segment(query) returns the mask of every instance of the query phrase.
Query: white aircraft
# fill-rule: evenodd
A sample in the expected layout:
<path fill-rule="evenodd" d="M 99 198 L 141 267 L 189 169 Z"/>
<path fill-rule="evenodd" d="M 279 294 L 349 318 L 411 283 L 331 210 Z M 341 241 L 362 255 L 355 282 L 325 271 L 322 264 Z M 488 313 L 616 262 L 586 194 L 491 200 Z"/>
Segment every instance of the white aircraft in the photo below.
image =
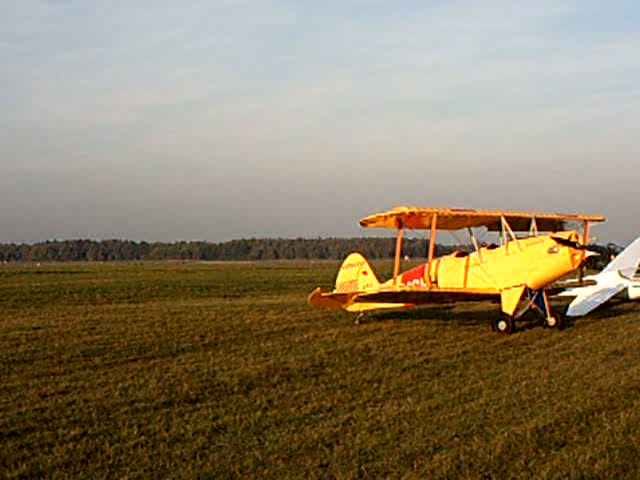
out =
<path fill-rule="evenodd" d="M 576 296 L 569 306 L 566 313 L 567 316 L 575 317 L 585 315 L 604 303 L 615 297 L 619 297 L 625 300 L 640 300 L 640 277 L 634 275 L 640 262 L 640 237 L 638 237 L 598 274 L 585 277 L 586 286 L 573 287 L 561 292 L 559 296 Z"/>

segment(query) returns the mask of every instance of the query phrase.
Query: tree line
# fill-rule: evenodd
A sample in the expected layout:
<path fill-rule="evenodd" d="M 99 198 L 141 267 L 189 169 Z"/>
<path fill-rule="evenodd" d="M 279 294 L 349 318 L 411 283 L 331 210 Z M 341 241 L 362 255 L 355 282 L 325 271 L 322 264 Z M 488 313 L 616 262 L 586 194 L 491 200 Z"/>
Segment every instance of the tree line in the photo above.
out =
<path fill-rule="evenodd" d="M 116 239 L 99 241 L 86 239 L 70 240 L 55 240 L 29 244 L 0 244 L 0 262 L 90 261 L 165 260 L 190 260 L 213 261 L 303 259 L 342 259 L 351 252 L 356 251 L 370 259 L 393 258 L 395 254 L 395 238 L 358 237 L 356 238 L 328 238 L 306 239 L 257 238 L 233 240 L 219 243 L 201 241 L 153 242 L 121 240 Z M 412 258 L 425 258 L 427 254 L 427 242 L 422 238 L 405 238 L 403 242 L 402 255 Z M 604 253 L 598 256 L 589 258 L 590 265 L 597 269 L 607 264 L 610 256 L 618 253 L 622 248 L 612 243 L 600 247 Z M 440 256 L 459 250 L 473 251 L 471 245 L 451 245 L 435 244 L 435 255 Z"/>
<path fill-rule="evenodd" d="M 39 261 L 114 261 L 137 260 L 268 260 L 291 259 L 341 259 L 353 251 L 358 251 L 369 258 L 382 258 L 393 257 L 395 253 L 395 238 L 362 238 L 289 239 L 255 238 L 234 240 L 218 243 L 201 241 L 153 242 L 121 240 L 55 240 L 29 244 L 0 244 L 0 262 Z M 403 254 L 411 257 L 425 256 L 425 240 L 407 239 L 403 243 Z M 456 249 L 452 246 L 436 245 L 436 253 L 441 255 Z"/>

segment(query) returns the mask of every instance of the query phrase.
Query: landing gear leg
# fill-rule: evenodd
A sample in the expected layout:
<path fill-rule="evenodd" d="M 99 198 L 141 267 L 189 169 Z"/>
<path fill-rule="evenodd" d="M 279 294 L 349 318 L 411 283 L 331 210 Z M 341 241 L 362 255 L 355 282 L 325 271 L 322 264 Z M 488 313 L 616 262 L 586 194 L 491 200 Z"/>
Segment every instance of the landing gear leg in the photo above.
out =
<path fill-rule="evenodd" d="M 561 330 L 564 326 L 564 322 L 561 315 L 552 311 L 550 307 L 547 294 L 544 290 L 539 290 L 531 293 L 534 307 L 543 315 L 545 327 Z"/>
<path fill-rule="evenodd" d="M 366 315 L 365 312 L 359 312 L 357 316 L 354 321 L 354 324 L 359 325 Z"/>

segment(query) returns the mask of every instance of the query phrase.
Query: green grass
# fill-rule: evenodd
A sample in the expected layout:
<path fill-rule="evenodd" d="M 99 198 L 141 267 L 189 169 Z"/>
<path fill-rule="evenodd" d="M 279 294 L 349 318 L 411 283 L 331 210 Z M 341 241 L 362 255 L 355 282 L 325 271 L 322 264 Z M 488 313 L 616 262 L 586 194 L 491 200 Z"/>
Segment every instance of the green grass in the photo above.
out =
<path fill-rule="evenodd" d="M 640 462 L 640 304 L 625 304 L 596 312 L 558 333 L 534 324 L 507 338 L 491 332 L 490 323 L 499 306 L 489 303 L 434 307 L 374 315 L 357 327 L 347 313 L 310 310 L 305 297 L 316 285 L 331 287 L 339 262 L 70 264 L 0 267 L 0 475 L 5 478 L 381 478 L 639 478 Z M 373 265 L 384 279 L 392 267 L 388 261 Z"/>

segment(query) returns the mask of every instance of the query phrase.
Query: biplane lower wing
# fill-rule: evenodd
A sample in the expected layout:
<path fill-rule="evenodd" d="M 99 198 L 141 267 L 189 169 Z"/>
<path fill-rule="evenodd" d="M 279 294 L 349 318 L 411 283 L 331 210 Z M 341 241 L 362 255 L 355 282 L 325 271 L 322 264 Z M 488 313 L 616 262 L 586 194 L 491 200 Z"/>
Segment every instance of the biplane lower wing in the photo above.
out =
<path fill-rule="evenodd" d="M 392 290 L 383 290 L 376 292 L 369 292 L 360 294 L 352 301 L 359 302 L 398 303 L 417 305 L 432 303 L 437 303 L 441 304 L 452 303 L 460 301 L 480 301 L 490 299 L 500 300 L 500 295 L 493 291 L 465 289 L 419 288 L 401 288 Z"/>
<path fill-rule="evenodd" d="M 492 291 L 479 290 L 473 291 L 458 289 L 445 289 L 433 288 L 429 289 L 419 288 L 409 288 L 383 289 L 376 291 L 345 293 L 325 292 L 318 288 L 311 293 L 308 299 L 309 305 L 316 308 L 342 308 L 351 312 L 359 312 L 373 310 L 404 308 L 427 304 L 445 304 L 463 301 L 474 301 L 491 300 L 500 301 L 500 295 Z"/>

